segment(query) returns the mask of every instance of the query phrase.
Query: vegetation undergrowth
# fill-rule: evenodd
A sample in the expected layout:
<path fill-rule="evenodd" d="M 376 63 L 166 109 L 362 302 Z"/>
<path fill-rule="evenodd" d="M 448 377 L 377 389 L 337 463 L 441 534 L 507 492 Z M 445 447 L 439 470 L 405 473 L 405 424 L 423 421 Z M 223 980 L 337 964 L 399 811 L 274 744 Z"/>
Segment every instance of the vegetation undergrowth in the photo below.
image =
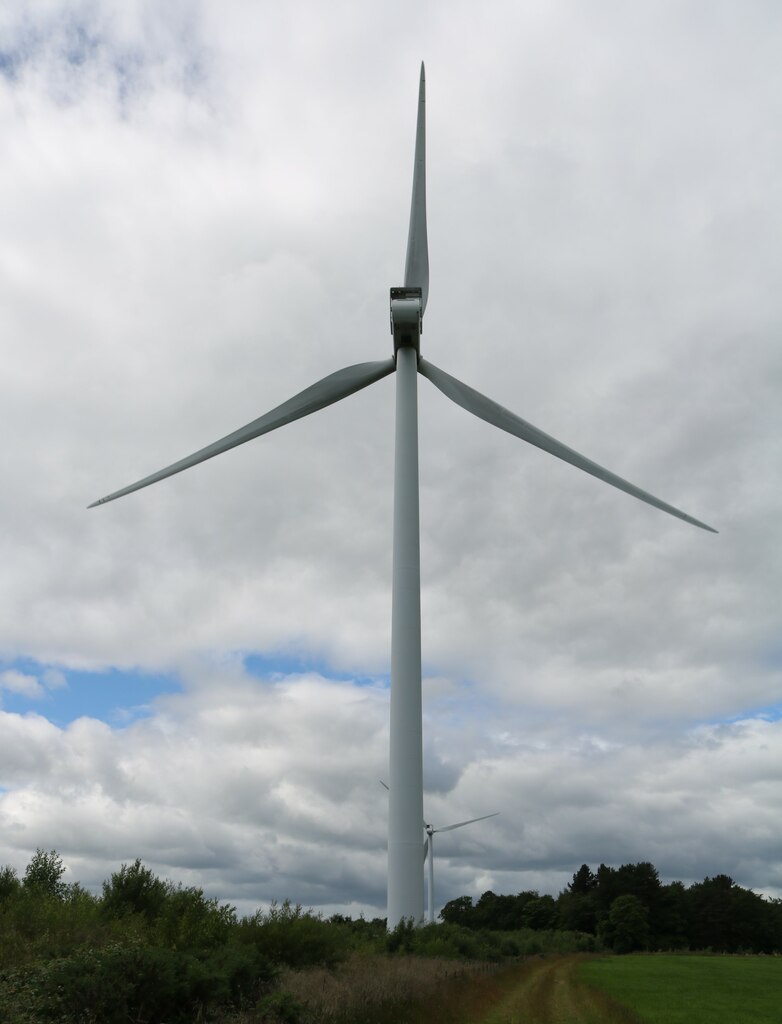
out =
<path fill-rule="evenodd" d="M 286 902 L 242 919 L 231 906 L 205 896 L 200 888 L 183 886 L 158 878 L 139 861 L 123 865 L 104 882 L 101 896 L 62 882 L 65 867 L 56 851 L 37 851 L 21 880 L 11 868 L 0 869 L 0 1019 L 6 1024 L 184 1024 L 194 1021 L 292 1022 L 319 1019 L 360 1019 L 361 1006 L 397 1015 L 416 1000 L 412 997 L 529 951 L 591 943 L 591 938 L 563 933 L 539 934 L 528 928 L 502 934 L 453 924 L 415 928 L 407 921 L 388 935 L 384 919 L 355 921 L 337 916 L 329 920 Z M 342 993 L 328 1004 L 323 993 Z"/>
<path fill-rule="evenodd" d="M 389 934 L 384 919 L 325 918 L 288 902 L 240 919 L 234 907 L 205 896 L 203 890 L 160 879 L 139 861 L 123 865 L 105 881 L 99 895 L 63 881 L 64 866 L 57 852 L 37 850 L 21 880 L 10 867 L 0 869 L 0 1020 L 5 1024 L 187 1024 L 192 1021 L 255 1024 L 263 1022 L 358 1024 L 371 1012 L 373 1022 L 416 1020 L 421 1005 L 453 1003 L 451 1021 L 473 999 L 492 1001 L 513 972 L 508 966 L 543 956 L 579 954 L 681 947 L 710 936 L 714 949 L 782 950 L 782 907 L 737 886 L 724 875 L 686 889 L 678 883 L 662 887 L 651 864 L 601 867 L 595 875 L 584 865 L 558 899 L 532 892 L 506 897 L 487 892 L 475 903 L 467 896 L 445 905 L 441 923 L 417 928 L 405 921 Z M 537 981 L 555 976 L 549 968 L 534 972 Z M 570 970 L 563 992 L 576 987 Z"/>

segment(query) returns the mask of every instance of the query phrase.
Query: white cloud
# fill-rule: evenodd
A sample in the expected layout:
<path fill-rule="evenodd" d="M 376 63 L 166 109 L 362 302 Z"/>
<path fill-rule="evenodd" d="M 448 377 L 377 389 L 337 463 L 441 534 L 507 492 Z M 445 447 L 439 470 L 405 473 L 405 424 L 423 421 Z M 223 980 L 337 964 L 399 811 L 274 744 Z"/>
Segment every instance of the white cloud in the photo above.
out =
<path fill-rule="evenodd" d="M 588 858 L 667 857 L 670 871 L 729 870 L 760 888 L 780 887 L 763 792 L 775 779 L 777 723 L 757 716 L 779 704 L 780 460 L 779 236 L 779 23 L 761 6 L 701 14 L 698 5 L 615 5 L 602 13 L 556 3 L 538 11 L 500 3 L 476 19 L 473 5 L 297 5 L 270 11 L 236 3 L 173 7 L 49 3 L 2 15 L 0 33 L 0 347 L 0 435 L 11 440 L 0 456 L 0 657 L 30 698 L 56 689 L 69 670 L 108 667 L 184 672 L 188 695 L 121 732 L 85 722 L 59 731 L 40 718 L 5 716 L 3 807 L 15 831 L 9 857 L 66 839 L 72 860 L 98 880 L 111 859 L 143 855 L 167 871 L 188 870 L 240 894 L 373 903 L 383 890 L 383 793 L 361 798 L 318 737 L 325 720 L 355 773 L 374 779 L 385 761 L 383 690 L 349 687 L 348 678 L 383 678 L 389 667 L 393 380 L 126 501 L 86 513 L 86 503 L 226 433 L 339 366 L 388 354 L 387 289 L 402 276 L 418 62 L 427 58 L 431 288 L 422 351 L 436 363 L 592 457 L 719 528 L 718 538 L 694 531 L 468 417 L 423 382 L 420 387 L 424 654 L 431 685 L 425 729 L 433 811 L 448 821 L 501 809 L 484 833 L 451 839 L 472 858 L 441 869 L 445 892 L 490 876 L 497 884 L 559 878 Z M 220 691 L 204 695 L 199 665 L 220 663 L 242 651 L 326 666 L 344 685 L 305 680 L 259 689 L 234 668 L 205 673 Z M 670 765 L 681 804 L 666 817 L 644 766 Z M 710 758 L 714 748 L 755 772 L 746 804 Z M 354 700 L 371 721 L 369 747 L 339 725 Z M 557 781 L 576 775 L 591 819 L 575 827 L 573 798 Z M 728 792 L 737 827 L 723 842 L 711 812 Z M 55 749 L 69 766 L 51 789 Z M 196 708 L 214 719 L 204 747 Z M 548 801 L 528 804 L 531 779 Z"/>
<path fill-rule="evenodd" d="M 42 698 L 45 691 L 36 677 L 12 669 L 0 672 L 0 690 L 5 690 L 9 692 L 22 695 L 35 700 Z"/>
<path fill-rule="evenodd" d="M 86 718 L 60 730 L 38 716 L 0 715 L 1 780 L 7 791 L 0 795 L 0 858 L 22 868 L 35 845 L 59 849 L 73 876 L 96 886 L 122 863 L 139 856 L 161 874 L 205 884 L 209 891 L 246 909 L 286 896 L 329 909 L 353 902 L 369 913 L 382 913 L 385 895 L 385 823 L 387 796 L 377 781 L 387 773 L 387 691 L 309 675 L 272 683 L 247 677 L 238 666 L 202 667 L 191 674 L 184 693 L 160 699 L 151 717 L 119 730 Z M 470 732 L 428 717 L 426 817 L 439 825 L 500 810 L 500 817 L 437 838 L 437 890 L 440 903 L 461 894 L 538 888 L 556 893 L 581 863 L 653 861 L 665 877 L 692 881 L 723 870 L 764 892 L 782 892 L 782 866 L 775 844 L 782 807 L 774 777 L 782 758 L 782 723 L 755 719 L 695 730 L 682 737 L 657 736 L 617 743 L 575 733 L 555 723 L 532 734 L 520 715 L 506 720 L 507 735 L 494 736 L 492 723 L 475 724 Z M 448 784 L 437 788 L 437 766 L 447 765 Z"/>

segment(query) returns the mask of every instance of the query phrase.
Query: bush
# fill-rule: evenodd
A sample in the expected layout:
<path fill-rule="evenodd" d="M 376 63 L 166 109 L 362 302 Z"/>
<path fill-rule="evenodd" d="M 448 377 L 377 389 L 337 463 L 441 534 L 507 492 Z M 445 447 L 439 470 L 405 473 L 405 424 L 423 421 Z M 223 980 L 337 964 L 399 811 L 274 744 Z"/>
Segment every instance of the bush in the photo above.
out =
<path fill-rule="evenodd" d="M 236 934 L 239 941 L 252 946 L 274 963 L 297 968 L 316 966 L 334 967 L 346 957 L 349 941 L 349 934 L 342 926 L 330 924 L 311 912 L 304 912 L 300 905 L 293 906 L 287 899 L 280 907 L 274 903 L 266 914 L 261 911 L 239 923 Z"/>
<path fill-rule="evenodd" d="M 403 918 L 397 924 L 387 935 L 385 944 L 386 950 L 390 953 L 411 953 L 420 939 L 417 932 L 412 918 L 407 919 Z"/>
<path fill-rule="evenodd" d="M 19 891 L 0 905 L 0 967 L 11 968 L 37 960 L 66 956 L 77 946 L 85 945 L 98 946 L 110 940 L 114 929 L 101 919 L 99 903 L 90 893 L 76 884 L 66 887 L 63 899 L 55 899 L 39 888 L 20 887 Z"/>
<path fill-rule="evenodd" d="M 68 957 L 51 961 L 6 978 L 6 986 L 23 993 L 34 1020 L 63 1024 L 124 1024 L 130 1021 L 165 1021 L 169 1024 L 187 1024 L 206 1010 L 222 1006 L 238 1006 L 254 1002 L 270 988 L 276 976 L 270 965 L 251 950 L 229 947 L 213 958 L 200 958 L 194 954 L 154 947 L 113 945 L 100 949 L 81 950 Z"/>
<path fill-rule="evenodd" d="M 178 888 L 169 891 L 154 927 L 154 935 L 157 944 L 183 949 L 212 949 L 225 943 L 236 923 L 236 909 L 229 905 L 220 905 L 216 899 L 204 897 L 203 890 L 195 887 Z"/>
<path fill-rule="evenodd" d="M 403 920 L 386 938 L 385 947 L 388 953 L 452 959 L 497 961 L 503 957 L 501 947 L 506 938 L 504 934 L 487 931 L 476 932 L 463 926 L 445 923 L 437 925 L 431 924 L 415 928 L 410 920 Z"/>
<path fill-rule="evenodd" d="M 103 882 L 103 897 L 102 904 L 104 912 L 107 916 L 120 917 L 133 913 L 142 915 L 149 921 L 155 920 L 160 914 L 171 887 L 153 874 L 151 870 L 143 866 L 137 858 L 133 865 L 123 864 L 118 872 L 113 873 L 108 880 Z"/>
<path fill-rule="evenodd" d="M 272 1022 L 276 1024 L 299 1024 L 306 1019 L 306 1009 L 289 991 L 281 990 L 265 996 L 257 1005 L 257 1009 L 262 1015 L 262 1020 Z"/>

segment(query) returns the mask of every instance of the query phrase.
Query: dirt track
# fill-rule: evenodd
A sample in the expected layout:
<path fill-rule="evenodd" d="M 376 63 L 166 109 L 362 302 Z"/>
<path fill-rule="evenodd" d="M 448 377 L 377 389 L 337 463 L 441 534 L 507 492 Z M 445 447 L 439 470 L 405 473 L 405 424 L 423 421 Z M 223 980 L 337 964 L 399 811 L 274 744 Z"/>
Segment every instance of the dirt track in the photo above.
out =
<path fill-rule="evenodd" d="M 523 966 L 507 994 L 484 1015 L 476 1018 L 469 1024 L 637 1024 L 637 1018 L 601 994 L 590 989 L 578 980 L 576 974 L 577 965 L 583 957 L 571 956 L 535 960 Z"/>

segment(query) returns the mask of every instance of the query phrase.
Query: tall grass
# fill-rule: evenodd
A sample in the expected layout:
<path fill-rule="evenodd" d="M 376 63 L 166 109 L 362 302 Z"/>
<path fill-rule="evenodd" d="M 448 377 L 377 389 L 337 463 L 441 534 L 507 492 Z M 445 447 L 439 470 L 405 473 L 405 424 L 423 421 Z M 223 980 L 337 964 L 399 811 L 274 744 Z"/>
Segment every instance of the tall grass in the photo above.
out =
<path fill-rule="evenodd" d="M 306 1017 L 323 1024 L 361 1024 L 370 1020 L 375 1024 L 407 1024 L 422 1020 L 422 1003 L 428 1008 L 427 1020 L 434 1021 L 433 1008 L 442 1004 L 457 991 L 494 975 L 500 969 L 495 965 L 484 963 L 468 963 L 416 956 L 392 957 L 385 955 L 355 953 L 336 971 L 315 968 L 303 971 L 284 970 L 280 978 L 280 988 L 291 993 L 297 1003 L 307 1008 Z"/>
<path fill-rule="evenodd" d="M 583 954 L 533 957 L 508 964 L 446 962 L 435 958 L 366 956 L 355 955 L 335 972 L 313 970 L 282 973 L 281 984 L 288 990 L 299 1013 L 297 1020 L 311 1024 L 479 1024 L 507 1024 L 511 1022 L 555 1022 L 566 1024 L 637 1024 L 637 1017 L 603 993 L 589 987 L 576 976 Z M 255 1024 L 255 1018 L 248 1018 L 242 1024 Z"/>

